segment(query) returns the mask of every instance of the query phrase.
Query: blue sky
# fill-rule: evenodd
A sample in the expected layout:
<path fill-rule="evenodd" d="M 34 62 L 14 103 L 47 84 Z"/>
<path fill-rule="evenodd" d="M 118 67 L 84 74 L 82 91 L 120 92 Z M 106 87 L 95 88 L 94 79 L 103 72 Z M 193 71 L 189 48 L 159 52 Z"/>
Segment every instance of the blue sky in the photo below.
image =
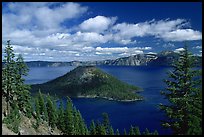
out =
<path fill-rule="evenodd" d="M 187 41 L 190 49 L 193 54 L 201 56 L 202 52 L 202 2 L 80 2 L 76 3 L 66 2 L 58 3 L 42 2 L 33 2 L 21 3 L 23 2 L 14 3 L 8 2 L 10 3 L 2 3 L 2 50 L 4 50 L 7 39 L 10 39 L 13 47 L 16 54 L 22 54 L 26 61 L 34 61 L 38 60 L 49 61 L 66 61 L 81 60 L 79 61 L 95 60 L 114 59 L 138 54 L 151 53 L 157 53 L 164 50 L 171 50 L 177 52 L 181 51 L 185 41 Z"/>

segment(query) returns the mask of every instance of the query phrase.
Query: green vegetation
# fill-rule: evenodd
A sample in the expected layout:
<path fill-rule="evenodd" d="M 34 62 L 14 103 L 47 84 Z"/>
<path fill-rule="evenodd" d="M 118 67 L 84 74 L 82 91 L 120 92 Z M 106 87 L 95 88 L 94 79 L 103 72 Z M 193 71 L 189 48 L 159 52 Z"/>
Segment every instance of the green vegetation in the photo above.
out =
<path fill-rule="evenodd" d="M 7 41 L 7 46 L 5 49 L 5 57 L 3 60 L 5 63 L 2 69 L 2 97 L 5 98 L 6 102 L 6 109 L 2 110 L 5 117 L 3 120 L 8 126 L 8 128 L 12 129 L 15 133 L 18 131 L 18 127 L 20 122 L 20 115 L 19 110 L 26 115 L 26 116 L 31 117 L 31 115 L 32 107 L 30 103 L 31 99 L 30 97 L 29 86 L 24 84 L 24 79 L 21 77 L 27 75 L 28 68 L 27 67 L 24 63 L 23 59 L 21 55 L 18 56 L 16 60 L 15 59 L 15 55 L 9 41 Z"/>
<path fill-rule="evenodd" d="M 57 107 L 57 103 L 52 99 L 57 97 L 52 97 L 48 94 L 49 95 L 42 94 L 40 90 L 38 90 L 38 95 L 31 97 L 29 90 L 29 86 L 24 84 L 24 80 L 22 76 L 27 74 L 28 69 L 25 64 L 21 55 L 15 60 L 14 59 L 15 56 L 12 49 L 11 45 L 9 40 L 5 51 L 6 55 L 5 63 L 3 67 L 2 82 L 3 99 L 6 100 L 7 106 L 3 113 L 4 115 L 3 123 L 7 124 L 7 127 L 16 133 L 20 134 L 19 128 L 21 121 L 21 115 L 30 118 L 35 119 L 35 122 L 33 122 L 32 127 L 37 131 L 41 124 L 46 124 L 50 133 L 56 128 L 60 130 L 61 134 L 68 135 L 115 135 L 113 134 L 120 135 L 118 128 L 115 133 L 109 121 L 108 114 L 104 113 L 102 114 L 103 118 L 103 122 L 97 120 L 96 125 L 93 119 L 89 128 L 88 128 L 84 120 L 79 111 L 73 105 L 70 98 L 68 96 L 66 102 L 66 108 L 60 99 L 59 107 Z M 137 88 L 121 82 L 109 75 L 102 72 L 97 69 L 92 67 L 88 67 L 88 70 L 95 70 L 90 74 L 95 76 L 93 77 L 87 77 L 81 78 L 76 80 L 73 82 L 79 82 L 78 84 L 86 89 L 92 88 L 96 86 L 102 86 L 104 89 L 111 90 L 111 88 L 117 88 L 112 85 L 109 87 L 105 85 L 107 84 L 106 80 L 115 81 L 112 83 L 117 83 L 120 88 L 117 89 L 119 93 L 126 89 L 131 90 L 136 90 Z M 79 73 L 80 71 L 74 70 L 74 73 Z M 82 93 L 85 95 L 87 94 L 86 90 Z M 73 79 L 73 74 L 69 73 L 72 77 Z M 85 84 L 89 84 L 86 88 Z M 129 91 L 125 91 L 128 93 L 131 95 Z M 95 82 L 92 87 L 92 82 Z M 83 69 L 82 67 L 77 69 Z M 63 79 L 68 77 L 62 77 Z M 94 90 L 92 92 L 96 91 L 98 90 Z M 137 95 L 132 93 L 132 95 Z M 106 95 L 108 94 L 102 93 Z"/>
<path fill-rule="evenodd" d="M 39 113 L 43 120 L 47 120 L 48 115 L 47 112 L 45 103 L 44 98 L 40 90 L 39 89 L 38 100 L 39 106 L 38 104 L 39 108 Z"/>
<path fill-rule="evenodd" d="M 57 115 L 56 111 L 55 104 L 53 104 L 53 102 L 48 94 L 47 99 L 47 103 L 46 104 L 47 112 L 46 110 L 48 117 L 48 122 L 49 126 L 53 129 L 56 125 Z"/>
<path fill-rule="evenodd" d="M 139 88 L 120 81 L 114 77 L 108 74 L 103 72 L 97 68 L 92 66 L 80 66 L 65 75 L 48 82 L 41 84 L 32 85 L 32 92 L 36 92 L 40 89 L 45 93 L 49 93 L 53 95 L 57 93 L 57 95 L 62 96 L 69 95 L 67 96 L 76 97 L 99 97 L 104 98 L 121 101 L 124 100 L 134 100 L 141 99 L 143 98 L 134 92 L 141 90 Z"/>
<path fill-rule="evenodd" d="M 3 110 L 4 117 L 3 121 L 9 129 L 18 134 L 22 116 L 25 116 L 36 120 L 32 125 L 37 131 L 41 124 L 47 124 L 50 133 L 56 128 L 60 130 L 62 135 L 121 135 L 122 133 L 118 129 L 114 131 L 109 120 L 108 114 L 104 113 L 102 115 L 102 121 L 97 120 L 96 123 L 93 119 L 88 127 L 79 111 L 73 105 L 71 99 L 67 96 L 65 107 L 61 99 L 59 101 L 59 105 L 52 99 L 55 97 L 41 93 L 48 93 L 49 91 L 42 91 L 38 90 L 38 94 L 34 97 L 30 95 L 29 86 L 24 84 L 24 79 L 21 77 L 26 75 L 28 70 L 21 55 L 16 59 L 9 41 L 5 51 L 5 63 L 2 69 L 2 97 L 6 102 L 6 106 Z M 169 73 L 169 80 L 165 80 L 167 85 L 166 92 L 162 92 L 169 101 L 170 105 L 160 105 L 161 109 L 165 111 L 165 112 L 169 119 L 163 122 L 163 126 L 173 130 L 173 134 L 186 135 L 202 135 L 202 106 L 201 71 L 195 70 L 192 69 L 193 59 L 186 46 L 185 45 L 185 50 L 181 52 L 179 61 L 174 63 L 174 71 Z M 65 75 L 52 81 L 46 83 L 44 88 L 48 90 L 47 86 L 54 94 L 55 86 L 60 86 L 59 91 L 63 91 L 65 89 L 76 96 L 81 95 L 86 96 L 91 94 L 92 96 L 96 95 L 100 97 L 110 97 L 119 100 L 139 98 L 137 94 L 132 92 L 139 89 L 137 88 L 123 83 L 108 74 L 102 72 L 98 69 L 93 67 L 80 67 Z M 124 129 L 124 135 L 158 135 L 157 130 L 150 132 L 147 128 L 142 133 L 138 126 L 131 126 L 130 129 Z M 128 97 L 131 95 L 135 97 L 132 98 Z M 115 96 L 116 92 L 119 96 Z M 115 83 L 118 87 L 114 86 Z M 72 87 L 74 91 L 71 91 Z M 106 91 L 102 91 L 103 88 Z"/>
<path fill-rule="evenodd" d="M 6 46 L 5 51 L 4 53 L 6 54 L 4 60 L 2 61 L 6 62 L 4 66 L 3 65 L 2 74 L 2 92 L 3 90 L 2 94 L 4 98 L 5 96 L 6 100 L 7 106 L 5 114 L 6 114 L 6 115 L 10 113 L 9 110 L 11 109 L 9 108 L 10 104 L 13 104 L 13 98 L 15 91 L 16 93 L 15 86 L 15 82 L 16 84 L 15 80 L 16 76 L 15 65 L 15 61 L 14 59 L 15 55 L 14 55 L 12 47 L 10 45 L 10 41 L 7 41 L 7 48 Z"/>
<path fill-rule="evenodd" d="M 201 86 L 202 88 L 201 81 L 201 71 L 191 69 L 194 67 L 193 64 L 194 60 L 191 53 L 189 53 L 186 45 L 185 45 L 184 49 L 185 50 L 180 53 L 180 59 L 176 62 L 174 63 L 173 68 L 174 68 L 173 72 L 169 72 L 169 79 L 165 81 L 167 85 L 166 92 L 162 92 L 169 101 L 171 103 L 168 105 L 160 105 L 162 110 L 164 110 L 167 116 L 168 116 L 168 120 L 164 121 L 163 122 L 163 126 L 169 128 L 173 129 L 173 134 L 178 135 L 201 135 L 202 133 L 202 93 Z"/>
<path fill-rule="evenodd" d="M 14 133 L 18 133 L 19 129 L 19 127 L 21 119 L 19 112 L 19 109 L 17 105 L 15 104 L 13 104 L 11 108 L 11 110 L 9 114 L 8 113 L 7 117 L 3 119 L 3 123 L 7 124 L 7 127 L 13 131 Z"/>

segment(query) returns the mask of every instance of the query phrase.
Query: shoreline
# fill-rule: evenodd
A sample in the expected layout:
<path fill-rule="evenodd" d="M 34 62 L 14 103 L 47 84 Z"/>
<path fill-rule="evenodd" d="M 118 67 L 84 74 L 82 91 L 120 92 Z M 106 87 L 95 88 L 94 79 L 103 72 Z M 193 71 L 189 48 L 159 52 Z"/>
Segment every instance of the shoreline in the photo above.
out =
<path fill-rule="evenodd" d="M 126 100 L 119 100 L 111 98 L 106 97 L 102 97 L 94 95 L 95 96 L 86 95 L 88 96 L 80 95 L 75 97 L 78 98 L 97 98 L 101 99 L 99 98 L 104 99 L 111 101 L 125 102 L 131 102 L 140 101 L 145 100 L 141 98 L 129 100 L 128 99 Z"/>

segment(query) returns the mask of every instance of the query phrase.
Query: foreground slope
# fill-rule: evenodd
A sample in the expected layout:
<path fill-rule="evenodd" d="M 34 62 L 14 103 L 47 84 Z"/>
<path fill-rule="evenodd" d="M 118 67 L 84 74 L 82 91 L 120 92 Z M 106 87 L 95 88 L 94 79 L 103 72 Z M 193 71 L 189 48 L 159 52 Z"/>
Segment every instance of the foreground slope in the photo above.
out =
<path fill-rule="evenodd" d="M 43 84 L 36 84 L 31 86 L 32 88 L 32 93 L 36 93 L 39 89 L 44 93 L 48 93 L 54 95 L 64 96 L 79 97 L 85 97 L 92 98 L 96 97 L 105 98 L 110 100 L 127 101 L 140 100 L 143 98 L 135 93 L 135 92 L 140 90 L 138 87 L 127 84 L 106 73 L 95 67 L 91 66 L 80 66 L 66 74 L 62 76 L 50 81 Z"/>
<path fill-rule="evenodd" d="M 19 129 L 19 133 L 15 133 L 10 129 L 8 127 L 5 123 L 2 122 L 2 131 L 2 135 L 61 135 L 61 131 L 56 128 L 52 131 L 50 130 L 51 128 L 49 127 L 47 122 L 45 121 L 42 122 L 44 123 L 40 123 L 38 129 L 34 128 L 34 126 L 32 126 L 36 123 L 36 119 L 32 118 L 34 117 L 30 118 L 26 117 L 21 111 L 19 111 L 21 119 L 20 122 Z M 6 102 L 5 98 L 2 97 L 2 121 L 5 117 L 3 113 L 6 109 Z"/>

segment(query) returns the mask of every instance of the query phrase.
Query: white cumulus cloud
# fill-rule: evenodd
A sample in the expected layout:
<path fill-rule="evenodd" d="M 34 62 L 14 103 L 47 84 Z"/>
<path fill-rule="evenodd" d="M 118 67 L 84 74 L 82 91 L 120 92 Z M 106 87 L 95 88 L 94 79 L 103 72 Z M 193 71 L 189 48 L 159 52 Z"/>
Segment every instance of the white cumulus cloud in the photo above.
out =
<path fill-rule="evenodd" d="M 169 32 L 166 32 L 162 35 L 160 37 L 167 41 L 184 41 L 197 40 L 201 40 L 202 38 L 202 33 L 198 31 L 195 31 L 191 29 L 177 29 L 177 30 Z"/>
<path fill-rule="evenodd" d="M 172 20 L 168 19 L 158 20 L 154 19 L 150 21 L 132 23 L 124 22 L 117 23 L 117 16 L 111 17 L 100 15 L 87 18 L 85 16 L 89 8 L 78 3 L 68 2 L 58 2 L 54 3 L 50 2 L 28 2 L 16 3 L 10 2 L 3 5 L 5 9 L 2 14 L 2 50 L 4 50 L 6 42 L 9 38 L 16 54 L 23 54 L 26 60 L 61 60 L 65 61 L 78 60 L 92 60 L 111 59 L 119 57 L 135 55 L 136 54 L 141 54 L 145 51 L 151 52 L 153 45 L 149 46 L 139 45 L 139 38 L 147 37 L 151 37 L 168 42 L 164 47 L 175 47 L 171 42 L 177 42 L 189 40 L 202 40 L 202 32 L 192 29 L 190 25 L 190 22 L 184 19 L 178 19 Z M 82 17 L 86 19 L 82 21 L 78 18 Z M 201 49 L 198 45 L 195 49 Z M 179 49 L 175 50 L 179 52 Z"/>
<path fill-rule="evenodd" d="M 202 33 L 198 31 L 190 29 L 184 29 L 184 27 L 189 27 L 189 22 L 183 19 L 169 20 L 168 18 L 167 20 L 163 20 L 155 21 L 156 20 L 149 21 L 133 24 L 123 23 L 117 24 L 113 26 L 113 30 L 117 31 L 116 32 L 115 35 L 120 38 L 120 37 L 124 38 L 129 39 L 136 37 L 155 36 L 153 37 L 164 39 L 162 40 L 169 41 L 177 41 L 196 40 L 201 40 L 202 38 Z"/>
<path fill-rule="evenodd" d="M 117 19 L 117 17 L 113 17 L 109 18 L 104 16 L 97 16 L 93 18 L 90 18 L 81 23 L 79 26 L 81 29 L 81 30 L 90 32 L 94 32 L 101 33 L 108 29 L 110 26 L 114 24 Z"/>

